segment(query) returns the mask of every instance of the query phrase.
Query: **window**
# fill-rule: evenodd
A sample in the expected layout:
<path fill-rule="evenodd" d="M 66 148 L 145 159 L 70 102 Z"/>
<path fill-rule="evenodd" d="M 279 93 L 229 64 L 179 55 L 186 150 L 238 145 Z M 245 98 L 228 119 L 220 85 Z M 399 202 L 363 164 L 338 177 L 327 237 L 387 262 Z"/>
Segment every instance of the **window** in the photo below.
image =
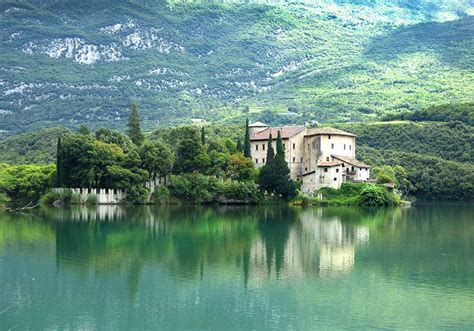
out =
<path fill-rule="evenodd" d="M 331 149 L 334 149 L 334 143 L 331 144 Z"/>
<path fill-rule="evenodd" d="M 336 173 L 339 173 L 339 168 L 337 168 L 336 171 Z"/>
<path fill-rule="evenodd" d="M 295 143 L 293 143 L 293 149 L 297 148 L 296 147 Z"/>
<path fill-rule="evenodd" d="M 265 150 L 265 144 L 262 144 L 262 150 Z"/>
<path fill-rule="evenodd" d="M 265 163 L 265 158 L 263 158 L 262 161 L 262 163 Z"/>
<path fill-rule="evenodd" d="M 284 143 L 283 146 L 284 150 L 286 147 L 286 145 Z"/>
<path fill-rule="evenodd" d="M 344 144 L 344 150 L 346 150 L 346 144 Z"/>
<path fill-rule="evenodd" d="M 308 170 L 306 166 L 305 169 L 306 172 Z"/>
<path fill-rule="evenodd" d="M 337 179 L 338 178 L 334 177 L 334 181 L 337 181 Z"/>
<path fill-rule="evenodd" d="M 296 158 L 294 156 L 293 158 L 293 163 L 295 163 L 296 162 Z"/>
<path fill-rule="evenodd" d="M 328 135 L 328 139 L 331 139 L 331 135 Z"/>
<path fill-rule="evenodd" d="M 308 150 L 311 148 L 309 142 L 308 144 Z"/>
<path fill-rule="evenodd" d="M 329 157 L 326 157 L 326 161 L 330 162 L 329 161 Z"/>
<path fill-rule="evenodd" d="M 258 159 L 259 158 L 255 159 L 255 163 L 258 164 Z"/>
<path fill-rule="evenodd" d="M 349 145 L 349 150 L 351 150 L 351 145 Z"/>
<path fill-rule="evenodd" d="M 324 172 L 328 172 L 328 168 L 324 168 Z"/>
<path fill-rule="evenodd" d="M 303 162 L 303 157 L 301 157 L 301 162 Z"/>
<path fill-rule="evenodd" d="M 258 151 L 259 150 L 258 146 L 259 148 L 258 143 L 255 147 L 257 148 L 254 150 Z"/>

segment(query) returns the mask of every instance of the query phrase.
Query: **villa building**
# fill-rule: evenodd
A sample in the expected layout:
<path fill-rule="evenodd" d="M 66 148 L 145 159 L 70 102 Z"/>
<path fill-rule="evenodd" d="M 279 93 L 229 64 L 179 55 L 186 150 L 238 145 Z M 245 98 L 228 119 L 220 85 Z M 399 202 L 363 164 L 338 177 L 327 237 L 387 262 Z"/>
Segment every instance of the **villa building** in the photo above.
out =
<path fill-rule="evenodd" d="M 266 164 L 267 142 L 271 132 L 273 139 L 273 147 L 276 151 L 276 139 L 278 132 L 280 132 L 285 151 L 285 156 L 292 180 L 302 180 L 302 192 L 311 193 L 323 187 L 341 188 L 342 183 L 350 181 L 357 182 L 366 182 L 370 176 L 370 166 L 363 163 L 355 158 L 355 135 L 335 128 L 307 128 L 303 126 L 286 126 L 275 128 L 271 128 L 261 122 L 257 122 L 249 125 L 252 159 L 256 167 L 261 167 Z"/>

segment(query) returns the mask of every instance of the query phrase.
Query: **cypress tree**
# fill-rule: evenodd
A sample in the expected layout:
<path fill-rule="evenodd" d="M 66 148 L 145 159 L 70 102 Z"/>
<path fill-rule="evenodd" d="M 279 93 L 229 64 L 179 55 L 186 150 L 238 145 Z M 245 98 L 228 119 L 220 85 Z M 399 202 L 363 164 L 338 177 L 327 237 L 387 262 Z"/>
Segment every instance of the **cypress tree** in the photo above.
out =
<path fill-rule="evenodd" d="M 284 198 L 288 198 L 294 196 L 296 189 L 296 185 L 290 177 L 290 170 L 287 163 L 285 159 L 285 153 L 280 132 L 279 130 L 277 138 L 277 153 L 272 165 L 272 185 L 274 185 L 274 191 L 279 197 L 280 195 Z"/>
<path fill-rule="evenodd" d="M 246 127 L 244 141 L 244 156 L 251 158 L 251 147 L 250 138 L 249 121 L 247 117 L 246 123 Z"/>
<path fill-rule="evenodd" d="M 62 166 L 63 168 L 62 157 L 62 146 L 61 137 L 59 136 L 57 141 L 57 145 L 56 172 L 56 186 L 58 187 L 62 187 L 63 183 L 63 171 Z"/>
<path fill-rule="evenodd" d="M 241 139 L 238 139 L 237 142 L 236 148 L 238 152 L 243 152 L 242 144 Z"/>
<path fill-rule="evenodd" d="M 285 159 L 285 154 L 284 147 L 282 141 L 281 135 L 281 131 L 278 131 L 277 139 L 276 144 L 276 149 L 277 151 L 276 156 L 281 158 L 284 159 Z"/>
<path fill-rule="evenodd" d="M 130 115 L 129 115 L 127 127 L 128 127 L 127 132 L 127 134 L 132 141 L 135 145 L 140 146 L 142 143 L 144 139 L 143 133 L 141 132 L 140 125 L 140 116 L 139 116 L 137 103 L 133 100 L 131 107 Z"/>
<path fill-rule="evenodd" d="M 202 145 L 205 145 L 206 138 L 205 137 L 205 129 L 203 126 L 201 129 L 201 141 Z"/>
<path fill-rule="evenodd" d="M 271 131 L 270 133 L 267 146 L 267 164 L 269 163 L 274 159 L 275 155 L 274 150 L 272 144 L 273 140 Z"/>
<path fill-rule="evenodd" d="M 275 154 L 272 145 L 272 141 L 273 141 L 271 132 L 270 132 L 267 149 L 267 159 L 265 165 L 261 169 L 259 173 L 258 183 L 259 183 L 261 189 L 268 192 L 274 192 L 275 190 L 274 182 L 275 178 L 273 167 L 274 167 L 274 158 Z"/>

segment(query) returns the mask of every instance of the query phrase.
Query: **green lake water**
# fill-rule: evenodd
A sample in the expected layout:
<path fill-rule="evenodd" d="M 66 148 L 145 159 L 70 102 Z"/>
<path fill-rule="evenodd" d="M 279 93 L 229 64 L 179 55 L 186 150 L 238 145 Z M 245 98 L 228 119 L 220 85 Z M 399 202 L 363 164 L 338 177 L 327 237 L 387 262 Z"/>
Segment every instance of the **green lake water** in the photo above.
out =
<path fill-rule="evenodd" d="M 32 214 L 0 214 L 0 330 L 17 329 L 254 329 L 362 329 L 373 328 L 396 329 L 474 329 L 474 206 L 433 204 L 404 209 L 306 208 L 247 207 L 197 208 L 127 208 L 111 206 L 40 210 Z"/>

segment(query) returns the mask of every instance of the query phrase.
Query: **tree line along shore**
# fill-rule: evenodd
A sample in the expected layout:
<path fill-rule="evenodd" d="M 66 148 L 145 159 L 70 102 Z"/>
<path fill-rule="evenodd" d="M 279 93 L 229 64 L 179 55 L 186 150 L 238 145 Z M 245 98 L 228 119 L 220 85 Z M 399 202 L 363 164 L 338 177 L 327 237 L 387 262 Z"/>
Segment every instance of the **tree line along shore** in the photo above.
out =
<path fill-rule="evenodd" d="M 75 187 L 120 189 L 127 192 L 127 199 L 122 203 L 137 204 L 149 203 L 160 204 L 178 203 L 195 204 L 241 203 L 254 204 L 284 202 L 299 204 L 360 205 L 398 205 L 402 198 L 409 196 L 437 199 L 466 200 L 472 197 L 472 127 L 467 123 L 456 121 L 429 124 L 412 122 L 400 124 L 393 122 L 370 124 L 343 124 L 341 128 L 350 130 L 358 135 L 358 157 L 374 166 L 372 174 L 376 184 L 344 184 L 340 190 L 322 189 L 316 198 L 302 194 L 298 190 L 300 183 L 291 180 L 284 159 L 284 151 L 281 147 L 281 137 L 270 137 L 277 141 L 277 149 L 267 148 L 267 165 L 257 170 L 250 159 L 247 125 L 163 128 L 150 133 L 142 133 L 137 105 L 132 103 L 126 134 L 104 128 L 93 132 L 83 125 L 75 134 L 65 130 L 57 138 L 57 165 L 0 165 L 0 187 L 1 201 L 32 201 L 73 203 L 98 203 L 92 199 L 82 202 L 70 192 L 61 195 L 50 190 L 54 187 L 70 188 Z M 458 143 L 448 150 L 434 146 L 435 136 L 449 144 L 449 139 L 457 139 Z M 157 187 L 152 194 L 144 183 L 158 178 L 166 178 L 166 184 Z M 389 192 L 384 184 L 391 183 L 395 188 L 394 192 Z M 416 153 L 424 147 L 429 154 Z M 402 145 L 403 150 L 396 150 L 397 144 Z M 406 136 L 405 140 L 396 139 L 401 135 Z M 392 140 L 384 136 L 388 131 Z M 452 136 L 453 130 L 459 134 Z"/>

